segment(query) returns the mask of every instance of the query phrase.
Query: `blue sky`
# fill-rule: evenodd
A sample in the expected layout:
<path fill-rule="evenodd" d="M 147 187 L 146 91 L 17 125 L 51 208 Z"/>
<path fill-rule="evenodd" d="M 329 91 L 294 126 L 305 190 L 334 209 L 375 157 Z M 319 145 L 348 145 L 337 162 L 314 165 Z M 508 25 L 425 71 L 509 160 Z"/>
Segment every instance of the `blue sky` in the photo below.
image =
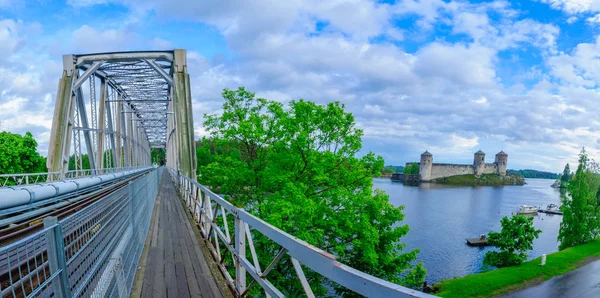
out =
<path fill-rule="evenodd" d="M 220 113 L 222 89 L 244 86 L 261 96 L 280 101 L 302 98 L 319 102 L 340 101 L 356 116 L 357 125 L 365 131 L 363 152 L 372 151 L 383 156 L 388 164 L 401 164 L 418 159 L 420 153 L 426 149 L 433 153 L 435 162 L 471 162 L 473 153 L 480 148 L 491 156 L 502 149 L 509 154 L 509 168 L 531 168 L 560 172 L 566 162 L 575 163 L 580 149 L 585 145 L 593 159 L 600 154 L 599 92 L 600 61 L 600 0 L 478 1 L 409 0 L 405 1 L 315 0 L 262 1 L 102 0 L 0 0 L 0 129 L 20 133 L 30 130 L 39 141 L 42 154 L 46 154 L 57 83 L 62 71 L 61 55 L 70 53 L 183 48 L 188 50 L 189 71 L 192 78 L 196 137 L 206 134 L 202 126 L 203 113 Z"/>

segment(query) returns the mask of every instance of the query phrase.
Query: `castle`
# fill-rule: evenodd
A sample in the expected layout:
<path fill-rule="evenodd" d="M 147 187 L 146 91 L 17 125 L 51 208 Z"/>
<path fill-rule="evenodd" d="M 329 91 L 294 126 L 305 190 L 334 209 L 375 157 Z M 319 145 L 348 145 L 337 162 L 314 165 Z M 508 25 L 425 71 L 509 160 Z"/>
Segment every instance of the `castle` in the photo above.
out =
<path fill-rule="evenodd" d="M 478 177 L 484 174 L 496 173 L 502 176 L 506 176 L 507 164 L 507 159 L 508 155 L 505 152 L 501 151 L 495 155 L 495 163 L 485 163 L 485 153 L 480 150 L 474 154 L 474 160 L 472 165 L 449 164 L 439 163 L 433 163 L 433 155 L 427 151 L 421 154 L 419 169 L 420 179 L 422 181 L 429 181 L 440 178 L 459 175 L 473 174 Z"/>

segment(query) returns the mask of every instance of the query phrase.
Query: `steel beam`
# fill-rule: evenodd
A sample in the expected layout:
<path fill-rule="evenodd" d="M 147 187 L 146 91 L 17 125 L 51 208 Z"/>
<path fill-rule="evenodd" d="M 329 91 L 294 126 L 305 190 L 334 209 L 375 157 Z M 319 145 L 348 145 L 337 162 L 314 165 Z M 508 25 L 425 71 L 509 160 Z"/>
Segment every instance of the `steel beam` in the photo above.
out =
<path fill-rule="evenodd" d="M 109 102 L 106 107 L 107 118 L 108 122 L 108 129 L 110 132 L 109 136 L 112 152 L 111 150 L 112 167 L 118 167 L 117 164 L 116 146 L 115 141 L 115 132 L 113 128 L 112 106 Z M 114 92 L 113 95 L 114 97 Z"/>
<path fill-rule="evenodd" d="M 177 146 L 179 162 L 179 168 L 184 175 L 195 180 L 196 174 L 196 160 L 194 136 L 193 125 L 193 118 L 191 102 L 191 93 L 189 79 L 189 75 L 187 71 L 186 50 L 175 50 L 174 69 L 174 75 L 173 73 L 175 87 L 174 96 L 174 104 L 177 133 Z"/>
<path fill-rule="evenodd" d="M 83 130 L 84 137 L 86 145 L 87 152 L 91 169 L 94 171 L 96 170 L 94 147 L 93 149 L 91 135 L 89 130 L 89 124 L 82 91 L 80 87 L 76 91 L 76 95 L 78 108 L 78 112 L 80 117 L 81 126 L 87 130 Z"/>
<path fill-rule="evenodd" d="M 105 141 L 106 117 L 106 102 L 107 90 L 106 81 L 103 79 L 101 79 L 100 94 L 99 110 L 97 115 L 98 127 L 96 145 L 97 145 L 96 152 L 97 152 L 96 159 L 96 164 L 99 170 L 105 167 L 104 162 L 104 152 L 105 150 L 104 145 Z"/>
<path fill-rule="evenodd" d="M 75 90 L 79 89 L 86 80 L 97 70 L 98 70 L 104 61 L 97 61 L 92 64 L 92 66 L 87 69 L 76 81 L 73 86 L 73 90 Z"/>
<path fill-rule="evenodd" d="M 72 131 L 72 122 L 70 121 L 73 116 L 74 110 L 74 102 L 72 92 L 73 74 L 75 73 L 74 64 L 74 59 L 73 55 L 65 55 L 63 58 L 63 71 L 62 78 L 59 80 L 52 125 L 51 134 L 48 151 L 49 152 L 46 165 L 49 172 L 60 172 L 61 174 L 59 178 L 63 178 L 68 168 L 69 153 L 71 145 L 70 142 Z M 52 179 L 52 175 L 48 175 L 49 179 Z"/>
<path fill-rule="evenodd" d="M 145 62 L 151 67 L 162 77 L 166 80 L 171 87 L 175 86 L 174 85 L 173 77 L 172 79 L 155 61 L 147 59 L 144 59 Z"/>

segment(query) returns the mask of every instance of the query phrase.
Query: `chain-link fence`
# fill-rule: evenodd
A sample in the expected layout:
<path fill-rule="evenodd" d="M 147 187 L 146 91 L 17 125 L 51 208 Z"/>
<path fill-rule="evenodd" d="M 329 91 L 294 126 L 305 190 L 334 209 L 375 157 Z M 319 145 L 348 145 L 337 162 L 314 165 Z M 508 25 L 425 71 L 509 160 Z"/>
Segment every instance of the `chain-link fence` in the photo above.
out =
<path fill-rule="evenodd" d="M 132 182 L 127 186 L 116 191 L 59 222 L 53 217 L 44 218 L 44 230 L 0 248 L 0 297 L 28 297 L 32 296 L 51 297 L 102 297 L 111 296 L 128 297 L 130 292 L 148 231 L 154 203 L 158 190 L 162 168 L 158 168 Z"/>

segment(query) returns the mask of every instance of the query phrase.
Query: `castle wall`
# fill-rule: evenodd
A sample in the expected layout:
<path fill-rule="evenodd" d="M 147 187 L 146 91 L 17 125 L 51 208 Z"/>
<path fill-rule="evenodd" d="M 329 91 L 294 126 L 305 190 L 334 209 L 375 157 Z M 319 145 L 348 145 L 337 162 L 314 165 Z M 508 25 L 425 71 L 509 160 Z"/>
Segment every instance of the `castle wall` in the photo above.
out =
<path fill-rule="evenodd" d="M 484 165 L 483 174 L 488 174 L 497 173 L 497 165 L 493 163 L 487 163 Z"/>
<path fill-rule="evenodd" d="M 474 173 L 474 169 L 473 165 L 446 164 L 433 163 L 431 167 L 431 172 L 429 181 L 430 180 L 445 177 L 459 175 L 472 174 Z"/>

